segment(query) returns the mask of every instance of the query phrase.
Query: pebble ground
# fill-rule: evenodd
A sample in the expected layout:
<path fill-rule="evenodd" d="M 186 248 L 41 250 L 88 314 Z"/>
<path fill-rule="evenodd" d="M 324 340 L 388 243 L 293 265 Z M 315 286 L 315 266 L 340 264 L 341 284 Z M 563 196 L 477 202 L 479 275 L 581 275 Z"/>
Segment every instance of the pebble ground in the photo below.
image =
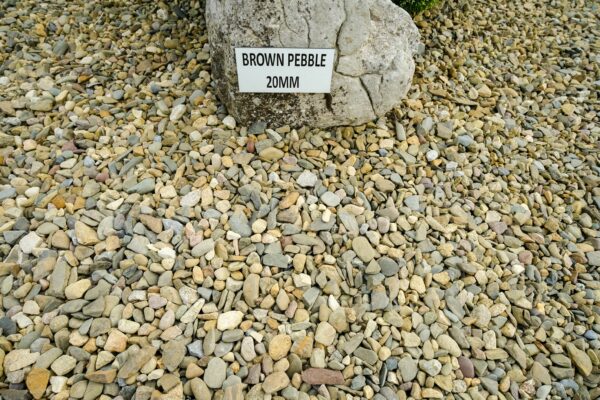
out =
<path fill-rule="evenodd" d="M 341 399 L 595 399 L 600 397 L 600 105 L 600 8 L 597 2 L 576 0 L 450 1 L 417 19 L 425 46 L 408 100 L 386 118 L 365 126 L 324 131 L 265 126 L 258 121 L 247 128 L 238 126 L 212 94 L 209 57 L 200 6 L 159 1 L 81 0 L 0 1 L 0 395 L 4 399 Z"/>

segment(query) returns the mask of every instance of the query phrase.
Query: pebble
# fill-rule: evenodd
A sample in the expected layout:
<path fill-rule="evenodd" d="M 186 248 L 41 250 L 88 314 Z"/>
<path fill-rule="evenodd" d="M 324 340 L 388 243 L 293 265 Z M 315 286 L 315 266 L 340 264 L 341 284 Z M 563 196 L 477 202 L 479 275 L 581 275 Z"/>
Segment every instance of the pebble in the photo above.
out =
<path fill-rule="evenodd" d="M 216 389 L 221 388 L 226 377 L 227 364 L 221 358 L 215 357 L 209 361 L 204 374 L 204 381 L 209 388 Z"/>
<path fill-rule="evenodd" d="M 50 377 L 50 373 L 47 369 L 41 368 L 32 368 L 27 375 L 26 381 L 26 385 L 29 392 L 34 399 L 41 399 L 44 395 L 49 382 Z"/>
<path fill-rule="evenodd" d="M 336 336 L 336 331 L 334 327 L 327 322 L 321 322 L 317 327 L 315 334 L 315 341 L 324 345 L 327 346 L 331 345 L 334 341 Z"/>
<path fill-rule="evenodd" d="M 328 369 L 318 368 L 308 368 L 302 372 L 302 381 L 308 384 L 313 385 L 343 385 L 345 381 L 343 374 L 339 371 L 332 370 Z"/>
<path fill-rule="evenodd" d="M 22 251 L 26 254 L 30 254 L 43 243 L 43 239 L 34 232 L 31 232 L 26 235 L 19 241 L 19 245 Z"/>
<path fill-rule="evenodd" d="M 398 363 L 398 369 L 401 375 L 403 382 L 412 382 L 417 375 L 418 371 L 418 362 L 410 357 L 403 357 Z"/>
<path fill-rule="evenodd" d="M 306 188 L 314 187 L 317 183 L 318 179 L 317 175 L 310 171 L 303 171 L 299 176 L 296 182 L 300 186 Z"/>
<path fill-rule="evenodd" d="M 264 381 L 262 385 L 263 390 L 266 394 L 270 394 L 275 393 L 287 387 L 290 382 L 289 378 L 285 372 L 275 372 L 272 374 L 267 376 Z"/>
<path fill-rule="evenodd" d="M 269 343 L 268 349 L 269 355 L 274 361 L 278 361 L 287 356 L 292 345 L 292 339 L 287 335 L 281 334 L 273 337 Z"/>
<path fill-rule="evenodd" d="M 338 196 L 331 192 L 325 192 L 321 197 L 321 201 L 326 205 L 329 207 L 336 207 L 341 203 L 341 199 Z"/>
<path fill-rule="evenodd" d="M 242 321 L 245 313 L 238 311 L 231 311 L 220 314 L 217 321 L 217 328 L 221 331 L 229 330 L 234 329 L 238 327 Z"/>
<path fill-rule="evenodd" d="M 357 255 L 363 262 L 367 263 L 371 261 L 376 255 L 375 251 L 367 239 L 363 237 L 356 237 L 352 242 L 352 248 Z"/>

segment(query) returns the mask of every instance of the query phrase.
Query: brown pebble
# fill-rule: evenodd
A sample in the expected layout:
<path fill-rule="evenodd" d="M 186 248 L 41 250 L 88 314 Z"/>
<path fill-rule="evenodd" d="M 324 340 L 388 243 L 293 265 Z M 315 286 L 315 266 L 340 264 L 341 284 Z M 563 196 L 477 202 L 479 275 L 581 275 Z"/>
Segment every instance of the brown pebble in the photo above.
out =
<path fill-rule="evenodd" d="M 247 152 L 250 153 L 255 153 L 255 143 L 253 139 L 249 139 L 251 140 L 248 140 L 246 147 Z"/>
<path fill-rule="evenodd" d="M 462 373 L 465 378 L 474 378 L 475 376 L 474 367 L 472 361 L 468 358 L 463 356 L 459 356 L 461 357 L 458 357 L 458 362 Z"/>
<path fill-rule="evenodd" d="M 341 385 L 345 383 L 344 377 L 340 371 L 318 368 L 310 368 L 302 372 L 302 378 L 303 382 L 313 385 L 319 385 L 323 384 L 330 385 Z"/>

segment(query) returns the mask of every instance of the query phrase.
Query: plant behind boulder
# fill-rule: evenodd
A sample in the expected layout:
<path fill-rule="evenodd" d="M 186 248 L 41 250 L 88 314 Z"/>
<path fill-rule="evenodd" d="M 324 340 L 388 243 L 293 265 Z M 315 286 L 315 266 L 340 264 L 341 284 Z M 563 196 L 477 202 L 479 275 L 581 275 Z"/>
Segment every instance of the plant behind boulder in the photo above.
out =
<path fill-rule="evenodd" d="M 414 15 L 426 10 L 434 6 L 439 0 L 391 0 L 396 4 L 409 12 Z"/>

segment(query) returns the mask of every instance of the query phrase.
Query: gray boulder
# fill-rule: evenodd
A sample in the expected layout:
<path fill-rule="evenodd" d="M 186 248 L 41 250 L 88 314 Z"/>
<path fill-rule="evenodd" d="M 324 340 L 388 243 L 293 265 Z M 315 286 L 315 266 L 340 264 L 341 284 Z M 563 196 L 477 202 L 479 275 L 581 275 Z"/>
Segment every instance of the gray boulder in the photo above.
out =
<path fill-rule="evenodd" d="M 413 57 L 420 43 L 420 35 L 409 14 L 389 0 L 280 0 L 271 1 L 251 0 L 206 0 L 206 15 L 212 62 L 212 71 L 217 94 L 234 117 L 243 124 L 263 121 L 276 126 L 287 125 L 309 125 L 322 128 L 343 125 L 360 125 L 386 113 L 399 103 L 409 89 L 415 67 Z M 235 47 L 247 47 L 332 48 L 336 50 L 331 94 L 274 94 L 240 93 L 238 87 L 235 53 Z"/>

